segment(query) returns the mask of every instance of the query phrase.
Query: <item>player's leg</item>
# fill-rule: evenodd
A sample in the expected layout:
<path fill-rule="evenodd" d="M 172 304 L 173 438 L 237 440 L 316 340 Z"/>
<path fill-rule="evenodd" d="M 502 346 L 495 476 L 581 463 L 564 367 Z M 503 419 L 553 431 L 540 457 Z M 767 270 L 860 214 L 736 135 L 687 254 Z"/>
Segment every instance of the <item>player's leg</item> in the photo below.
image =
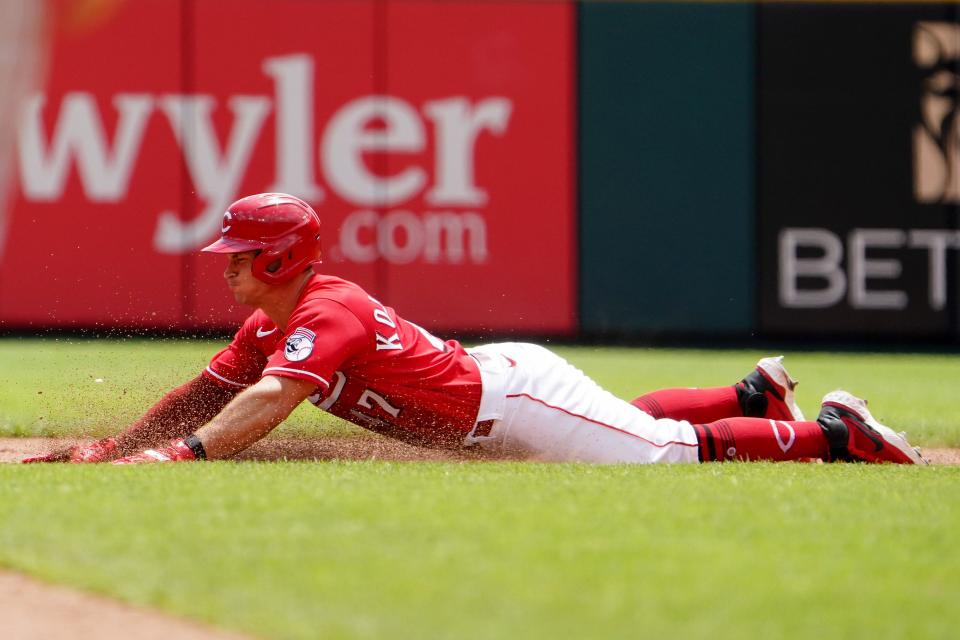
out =
<path fill-rule="evenodd" d="M 703 462 L 744 460 L 761 461 L 790 461 L 814 459 L 830 460 L 830 445 L 822 427 L 817 421 L 782 421 L 762 418 L 734 417 L 708 423 L 692 425 L 699 443 L 698 458 Z"/>
<path fill-rule="evenodd" d="M 919 451 L 907 443 L 905 436 L 878 422 L 867 409 L 866 402 L 844 391 L 834 391 L 824 397 L 821 411 L 816 421 L 785 421 L 742 417 L 725 419 L 707 424 L 693 424 L 699 443 L 698 453 L 700 461 L 754 460 L 783 461 L 810 459 L 820 459 L 827 461 L 891 462 L 905 464 L 926 464 Z"/>
<path fill-rule="evenodd" d="M 483 347 L 486 357 L 510 362 L 496 373 L 497 401 L 501 416 L 488 433 L 471 441 L 496 451 L 525 454 L 544 460 L 645 463 L 738 460 L 790 461 L 811 459 L 880 462 L 923 463 L 923 459 L 901 435 L 876 421 L 866 408 L 866 403 L 846 392 L 834 392 L 825 396 L 822 409 L 816 422 L 737 417 L 693 425 L 684 420 L 657 419 L 605 391 L 591 379 L 558 356 L 535 345 L 510 343 Z"/>
<path fill-rule="evenodd" d="M 760 359 L 753 371 L 735 385 L 709 388 L 677 388 L 658 390 L 634 399 L 631 404 L 656 418 L 667 418 L 695 423 L 707 423 L 727 418 L 740 416 L 781 420 L 803 420 L 803 416 L 794 399 L 794 392 L 797 382 L 790 377 L 782 362 L 783 356 Z"/>
<path fill-rule="evenodd" d="M 515 343 L 485 346 L 471 351 L 485 362 L 498 357 L 509 364 L 497 371 L 481 369 L 485 388 L 481 409 L 483 414 L 489 389 L 497 385 L 501 418 L 495 421 L 489 431 L 468 436 L 467 441 L 498 453 L 518 454 L 544 461 L 577 461 L 597 463 L 614 463 L 697 462 L 697 440 L 691 423 L 666 419 L 658 420 L 605 390 L 583 373 L 558 356 L 536 345 Z"/>
<path fill-rule="evenodd" d="M 594 403 L 588 418 L 531 396 L 508 397 L 505 416 L 500 426 L 502 433 L 495 429 L 490 435 L 500 438 L 498 451 L 513 455 L 520 454 L 532 460 L 560 462 L 619 463 L 647 464 L 652 463 L 695 463 L 699 461 L 696 436 L 691 425 L 685 421 L 656 420 L 620 399 L 610 396 L 611 403 Z"/>

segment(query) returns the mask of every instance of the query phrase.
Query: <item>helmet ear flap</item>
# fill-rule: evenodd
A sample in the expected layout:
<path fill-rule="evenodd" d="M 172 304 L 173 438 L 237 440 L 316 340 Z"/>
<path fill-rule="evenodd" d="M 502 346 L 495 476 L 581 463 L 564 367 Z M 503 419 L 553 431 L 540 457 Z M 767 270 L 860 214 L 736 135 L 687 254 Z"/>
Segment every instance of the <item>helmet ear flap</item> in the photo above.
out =
<path fill-rule="evenodd" d="M 255 277 L 271 284 L 285 282 L 295 275 L 309 268 L 317 259 L 319 240 L 319 233 L 314 244 L 306 244 L 300 241 L 296 236 L 289 236 L 281 239 L 273 246 L 258 252 L 253 261 L 253 272 Z"/>
<path fill-rule="evenodd" d="M 274 251 L 265 250 L 255 257 L 253 261 L 252 268 L 253 275 L 259 279 L 270 284 L 276 284 L 286 280 L 286 269 L 284 269 L 285 264 L 288 264 L 284 254 L 279 254 Z"/>
<path fill-rule="evenodd" d="M 262 250 L 254 259 L 252 267 L 254 276 L 270 284 L 280 283 L 287 279 L 287 269 L 283 268 L 291 261 L 287 256 L 292 250 L 297 241 L 297 237 L 293 235 L 287 235 L 278 239 L 270 246 Z"/>

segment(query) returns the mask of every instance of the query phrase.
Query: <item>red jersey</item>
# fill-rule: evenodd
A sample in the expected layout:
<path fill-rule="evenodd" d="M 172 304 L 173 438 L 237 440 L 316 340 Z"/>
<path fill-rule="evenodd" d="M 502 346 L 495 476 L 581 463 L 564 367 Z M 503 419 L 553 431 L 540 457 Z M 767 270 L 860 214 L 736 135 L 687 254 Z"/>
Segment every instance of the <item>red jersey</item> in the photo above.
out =
<path fill-rule="evenodd" d="M 249 316 L 236 334 L 231 344 L 213 357 L 204 374 L 224 386 L 246 387 L 267 375 L 291 377 L 314 382 L 318 391 L 308 399 L 320 408 L 367 429 L 412 442 L 437 446 L 459 444 L 476 422 L 481 396 L 481 380 L 477 363 L 457 341 L 441 341 L 418 326 L 400 318 L 392 308 L 383 305 L 355 284 L 332 276 L 317 274 L 306 285 L 290 317 L 286 332 L 282 334 L 266 314 L 259 309 Z"/>

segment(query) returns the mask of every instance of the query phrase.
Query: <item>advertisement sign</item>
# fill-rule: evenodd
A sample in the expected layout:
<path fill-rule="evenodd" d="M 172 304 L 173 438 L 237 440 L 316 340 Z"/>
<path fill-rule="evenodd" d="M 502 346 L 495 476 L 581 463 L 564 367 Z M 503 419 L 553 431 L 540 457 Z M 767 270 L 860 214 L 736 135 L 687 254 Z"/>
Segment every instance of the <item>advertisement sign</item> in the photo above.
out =
<path fill-rule="evenodd" d="M 957 268 L 960 263 L 960 103 L 960 26 L 956 7 L 949 5 L 763 5 L 759 9 L 758 167 L 759 267 L 761 328 L 770 334 L 884 336 L 943 339 L 955 332 L 960 303 Z"/>
<path fill-rule="evenodd" d="M 75 16 L 66 4 L 48 15 L 47 84 L 24 98 L 19 108 L 4 251 L 0 259 L 0 316 L 5 326 L 104 326 L 132 324 L 166 325 L 179 322 L 182 285 L 181 256 L 153 250 L 154 208 L 182 198 L 180 151 L 164 120 L 157 116 L 159 97 L 181 92 L 180 3 L 152 1 L 118 6 L 99 15 Z"/>
<path fill-rule="evenodd" d="M 58 21 L 46 89 L 29 97 L 18 128 L 18 155 L 6 253 L 0 259 L 0 320 L 7 326 L 230 327 L 249 310 L 233 307 L 222 282 L 223 261 L 196 252 L 218 235 L 224 208 L 243 194 L 282 190 L 307 199 L 317 210 L 323 223 L 324 271 L 356 281 L 415 322 L 440 330 L 570 333 L 575 325 L 575 259 L 572 62 L 574 9 L 567 3 L 312 2 L 243 0 L 234 3 L 149 1 L 103 4 L 102 14 L 73 30 Z"/>

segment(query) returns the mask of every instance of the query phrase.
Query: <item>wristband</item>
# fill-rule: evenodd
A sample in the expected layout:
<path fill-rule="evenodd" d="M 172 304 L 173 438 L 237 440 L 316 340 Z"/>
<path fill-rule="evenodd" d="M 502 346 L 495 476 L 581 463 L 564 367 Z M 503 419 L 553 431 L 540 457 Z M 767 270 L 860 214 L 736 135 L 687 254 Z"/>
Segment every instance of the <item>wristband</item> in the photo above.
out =
<path fill-rule="evenodd" d="M 183 442 L 194 454 L 198 460 L 206 460 L 207 458 L 205 450 L 202 443 L 195 434 L 191 434 L 185 438 Z"/>

